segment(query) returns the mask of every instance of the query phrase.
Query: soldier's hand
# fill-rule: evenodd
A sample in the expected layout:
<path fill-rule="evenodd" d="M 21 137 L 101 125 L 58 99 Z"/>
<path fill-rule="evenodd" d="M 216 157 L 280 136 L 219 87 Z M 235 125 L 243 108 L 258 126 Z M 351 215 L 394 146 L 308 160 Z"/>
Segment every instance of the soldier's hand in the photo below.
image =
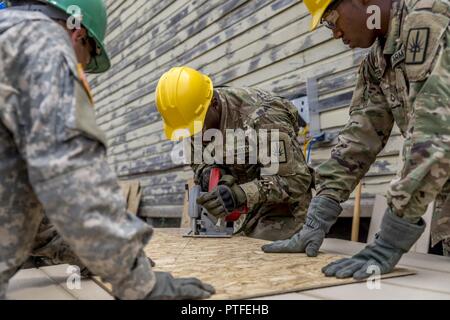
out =
<path fill-rule="evenodd" d="M 263 246 L 262 250 L 267 253 L 305 253 L 310 257 L 316 257 L 327 233 L 336 220 L 342 210 L 341 206 L 336 201 L 326 197 L 317 196 L 312 200 L 309 208 L 305 224 L 299 233 L 295 234 L 291 239 L 281 241 L 277 241 Z"/>
<path fill-rule="evenodd" d="M 301 231 L 288 240 L 276 241 L 270 244 L 264 245 L 262 248 L 263 251 L 267 253 L 305 253 L 310 257 L 316 257 L 322 244 L 325 237 L 325 232 L 320 229 L 312 229 L 305 224 Z"/>
<path fill-rule="evenodd" d="M 411 223 L 397 216 L 388 208 L 383 218 L 380 232 L 376 234 L 374 243 L 367 245 L 362 251 L 350 258 L 345 258 L 329 264 L 322 269 L 322 272 L 329 277 L 345 278 L 352 277 L 357 280 L 362 280 L 368 278 L 375 272 L 379 274 L 389 273 L 393 271 L 403 254 L 409 251 L 425 230 L 426 223 L 421 219 L 418 224 Z"/>
<path fill-rule="evenodd" d="M 244 192 L 240 186 L 235 183 L 231 185 L 227 182 L 220 181 L 224 184 L 219 184 L 212 192 L 206 193 L 197 199 L 197 204 L 200 205 L 212 215 L 218 218 L 224 218 L 236 209 L 241 207 L 247 202 L 246 196 Z"/>
<path fill-rule="evenodd" d="M 203 192 L 208 192 L 209 190 L 209 183 L 211 174 L 211 170 L 215 168 L 219 168 L 222 177 L 223 176 L 225 175 L 225 170 L 216 166 L 209 166 L 202 170 L 196 177 L 196 183 L 200 185 Z"/>
<path fill-rule="evenodd" d="M 174 278 L 170 273 L 164 272 L 155 272 L 156 283 L 152 291 L 147 295 L 146 300 L 191 300 L 204 299 L 208 298 L 215 293 L 215 289 L 210 285 L 202 282 L 196 278 Z"/>

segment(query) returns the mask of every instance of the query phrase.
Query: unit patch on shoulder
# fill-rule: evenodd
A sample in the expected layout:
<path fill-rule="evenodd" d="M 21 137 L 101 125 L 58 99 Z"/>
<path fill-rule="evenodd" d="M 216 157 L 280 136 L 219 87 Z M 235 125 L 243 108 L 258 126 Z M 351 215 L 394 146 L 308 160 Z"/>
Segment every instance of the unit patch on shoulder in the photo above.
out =
<path fill-rule="evenodd" d="M 421 64 L 425 63 L 427 51 L 430 32 L 430 28 L 414 28 L 409 30 L 407 41 L 407 45 L 405 49 L 406 53 L 405 62 L 407 64 Z"/>
<path fill-rule="evenodd" d="M 272 153 L 272 159 L 276 159 L 277 160 L 276 163 L 282 164 L 287 163 L 288 159 L 287 158 L 287 153 L 285 141 L 281 140 L 279 141 L 274 143 L 274 145 L 271 145 L 275 148 L 274 149 Z"/>

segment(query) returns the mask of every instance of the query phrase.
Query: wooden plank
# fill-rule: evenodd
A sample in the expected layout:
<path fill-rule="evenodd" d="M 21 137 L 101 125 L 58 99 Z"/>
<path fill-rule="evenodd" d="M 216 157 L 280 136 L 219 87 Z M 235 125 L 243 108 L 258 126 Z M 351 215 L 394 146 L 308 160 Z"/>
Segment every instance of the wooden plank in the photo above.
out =
<path fill-rule="evenodd" d="M 178 9 L 180 5 L 180 1 L 176 2 L 172 0 L 160 1 L 135 0 L 133 4 L 128 6 L 128 12 L 124 11 L 120 12 L 120 17 L 122 21 L 122 30 L 114 29 L 107 37 L 107 39 L 115 44 L 110 51 L 112 62 L 114 64 L 121 60 L 121 54 L 125 48 L 133 45 L 137 39 L 136 35 L 140 36 L 144 35 L 157 26 L 167 17 L 173 12 L 171 11 Z M 144 27 L 150 23 L 151 28 L 146 28 Z"/>
<path fill-rule="evenodd" d="M 249 73 L 248 68 L 258 67 L 259 64 L 252 66 L 251 62 L 246 61 L 244 65 L 240 64 L 226 73 L 223 73 L 213 76 L 215 83 L 220 84 L 226 82 L 242 73 Z M 120 103 L 127 104 L 137 100 L 139 104 L 144 103 L 145 100 L 149 103 L 154 103 L 154 87 L 149 85 L 137 92 L 131 93 L 129 98 L 125 99 L 120 99 Z M 310 55 L 307 50 L 295 56 L 295 60 L 300 59 L 307 65 L 315 62 L 319 63 L 328 53 L 334 45 L 330 42 L 325 42 L 321 47 L 319 51 L 324 53 Z M 270 70 L 275 74 L 283 71 L 289 63 L 278 64 L 270 62 L 272 58 L 270 52 L 274 52 L 269 50 L 269 53 L 262 53 L 260 63 L 263 64 L 268 64 L 268 68 L 264 68 L 264 73 Z M 109 131 L 112 127 L 114 130 L 119 130 L 116 126 L 125 123 L 128 123 L 129 115 L 128 113 L 126 118 L 117 118 L 109 122 L 106 126 L 102 126 L 102 130 Z M 283 53 L 280 52 L 275 55 L 282 55 L 287 54 L 291 50 L 291 46 L 284 48 L 278 48 L 275 50 L 282 49 Z M 144 113 L 134 116 L 140 120 L 141 122 L 143 117 L 149 117 L 148 111 L 144 110 Z M 250 79 L 241 85 L 248 86 L 253 85 Z M 305 44 L 310 40 L 306 39 L 299 39 L 300 42 Z M 234 81 L 234 79 L 230 85 L 235 85 L 239 87 L 240 83 Z M 292 47 L 292 50 L 297 50 L 297 45 Z M 239 81 L 247 78 L 250 76 L 244 76 L 244 78 L 240 78 Z M 273 78 L 273 73 L 271 76 L 267 75 L 267 78 Z M 284 50 L 288 50 L 285 53 Z M 254 79 L 255 82 L 258 79 Z M 113 102 L 114 105 L 117 102 Z M 261 77 L 262 75 L 258 72 Z"/>
<path fill-rule="evenodd" d="M 139 174 L 156 172 L 166 170 L 177 168 L 184 167 L 183 165 L 175 164 L 171 161 L 171 155 L 166 153 L 162 153 L 157 155 L 139 159 L 116 164 L 113 164 L 113 168 L 119 177 Z"/>
<path fill-rule="evenodd" d="M 337 49 L 335 44 L 330 41 L 330 32 L 323 29 L 319 29 L 314 35 L 309 33 L 285 44 L 278 46 L 251 59 L 238 64 L 222 72 L 213 75 L 213 81 L 218 84 L 227 84 L 233 86 L 252 86 L 263 79 L 272 79 L 281 74 L 291 71 L 294 66 L 299 67 L 303 67 L 323 59 L 330 56 L 331 48 L 333 46 L 333 51 Z M 277 62 L 284 62 L 278 65 Z M 311 54 L 313 50 L 315 54 Z M 349 50 L 345 47 L 344 50 Z"/>
<path fill-rule="evenodd" d="M 187 229 L 155 229 L 154 236 L 149 244 L 145 249 L 146 254 L 156 262 L 155 271 L 170 272 L 176 277 L 195 277 L 215 287 L 216 293 L 210 299 L 233 300 L 255 298 L 292 292 L 302 292 L 307 290 L 340 286 L 357 283 L 354 279 L 337 279 L 333 277 L 325 277 L 320 270 L 324 265 L 343 257 L 335 254 L 322 253 L 316 258 L 310 258 L 303 254 L 266 254 L 261 251 L 261 247 L 266 241 L 237 236 L 229 239 L 204 239 L 182 238 Z M 384 279 L 402 277 L 416 274 L 408 269 L 397 268 L 393 273 L 381 277 Z M 112 287 L 97 278 L 95 279 L 106 289 L 110 291 Z M 220 265 L 222 272 L 217 272 L 216 265 Z"/>
<path fill-rule="evenodd" d="M 139 10 L 139 14 L 128 16 L 124 12 L 120 12 L 120 18 L 126 18 L 124 24 L 128 28 L 120 30 L 117 34 L 113 33 L 108 34 L 106 40 L 113 42 L 117 42 L 117 52 L 111 52 L 112 56 L 112 62 L 115 67 L 111 72 L 119 72 L 123 65 L 131 62 L 122 60 L 124 54 L 128 55 L 131 51 L 135 53 L 140 46 L 148 40 L 144 35 L 149 35 L 154 36 L 161 30 L 169 26 L 169 18 L 175 16 L 183 10 L 182 7 L 186 6 L 186 2 L 170 0 L 156 2 L 143 0 L 144 5 L 134 5 L 130 6 L 129 10 Z M 97 79 L 99 84 L 103 83 L 107 78 L 103 75 L 98 75 Z"/>
<path fill-rule="evenodd" d="M 177 9 L 168 16 L 158 15 L 158 19 L 153 19 L 147 28 L 142 28 L 134 34 L 131 34 L 124 42 L 120 43 L 121 49 L 121 59 L 118 63 L 113 71 L 109 73 L 109 79 L 115 82 L 119 80 L 124 71 L 128 73 L 127 69 L 131 67 L 134 71 L 140 68 L 148 62 L 157 58 L 163 55 L 173 47 L 189 38 L 193 36 L 237 7 L 242 4 L 242 0 L 233 0 L 225 2 L 218 0 L 212 0 L 206 1 L 199 1 L 185 2 L 179 1 L 175 2 Z M 97 89 L 100 93 L 103 87 L 101 84 Z M 98 80 L 106 80 L 101 75 Z M 150 39 L 145 35 L 152 35 Z"/>
<path fill-rule="evenodd" d="M 118 133 L 123 132 L 127 132 L 127 129 L 131 131 L 132 131 L 134 126 L 135 126 L 133 123 L 133 119 L 124 119 L 126 120 L 117 119 L 117 123 L 122 123 L 122 125 L 118 127 L 116 127 L 112 130 L 109 130 L 109 127 L 104 127 L 102 128 L 106 131 L 110 131 L 109 135 L 113 137 Z M 150 108 L 146 107 L 147 111 L 146 109 L 143 115 L 140 114 L 133 118 L 138 118 L 136 125 L 137 129 L 146 127 L 138 124 L 142 122 L 142 116 L 145 116 L 145 113 L 150 114 L 152 109 L 154 109 L 154 107 Z M 137 106 L 135 106 L 129 105 L 131 106 L 126 109 L 132 110 L 136 110 Z M 337 67 L 338 66 L 345 64 L 345 63 L 340 62 L 342 63 L 336 63 Z M 316 73 L 317 73 L 317 70 L 311 70 L 311 74 Z M 299 74 L 308 74 L 308 70 L 304 70 L 306 71 Z M 114 113 L 113 116 L 115 117 L 118 115 Z M 320 67 L 324 67 L 323 63 Z M 143 101 L 139 100 L 139 104 Z M 328 71 L 333 72 L 333 69 Z"/>
<path fill-rule="evenodd" d="M 142 217 L 153 218 L 160 218 L 177 219 L 181 218 L 181 215 L 183 207 L 182 205 L 171 205 L 163 206 L 153 205 L 151 206 L 145 206 L 141 207 L 140 212 L 140 216 Z"/>
<path fill-rule="evenodd" d="M 296 59 L 291 59 L 284 61 L 293 67 L 285 73 L 275 78 L 266 79 L 263 75 L 254 85 L 260 87 L 268 89 L 286 96 L 291 96 L 295 97 L 301 94 L 306 94 L 306 87 L 305 83 L 308 78 L 315 77 L 319 79 L 319 83 L 320 85 L 320 80 L 340 71 L 354 67 L 360 63 L 363 53 L 360 51 L 338 50 L 333 50 L 333 55 L 330 56 L 322 60 L 317 64 L 313 64 L 305 66 L 300 64 Z"/>
<path fill-rule="evenodd" d="M 306 93 L 306 80 L 313 76 L 318 78 L 319 107 L 323 111 L 336 110 L 340 117 L 322 112 L 325 125 L 323 130 L 336 134 L 345 123 L 348 102 L 356 79 L 357 66 L 364 55 L 364 50 L 350 50 L 338 41 L 332 41 L 330 32 L 322 27 L 314 33 L 307 32 L 309 19 L 305 6 L 296 0 L 236 0 L 225 2 L 220 0 L 178 1 L 135 0 L 131 5 L 122 1 L 107 3 L 110 14 L 110 31 L 106 39 L 112 54 L 113 68 L 108 73 L 91 77 L 97 104 L 96 112 L 99 125 L 108 134 L 108 162 L 122 179 L 139 179 L 143 189 L 143 208 L 151 214 L 162 212 L 169 217 L 180 217 L 181 209 L 178 214 L 174 208 L 183 205 L 178 192 L 192 172 L 184 166 L 172 163 L 170 155 L 173 145 L 163 136 L 161 119 L 154 102 L 154 90 L 159 76 L 170 67 L 177 64 L 188 64 L 211 74 L 216 83 L 226 83 L 231 85 L 256 86 L 284 95 L 295 96 Z M 367 197 L 372 192 L 383 193 L 396 167 L 394 159 L 385 157 L 378 160 L 366 178 L 363 196 Z M 398 155 L 394 147 L 390 151 L 382 152 L 383 156 Z M 324 152 L 319 152 L 312 157 L 322 162 Z"/>
<path fill-rule="evenodd" d="M 173 61 L 177 61 L 178 64 L 188 64 L 196 68 L 204 69 L 205 65 L 220 66 L 221 69 L 226 68 L 237 59 L 243 59 L 242 55 L 235 51 L 241 48 L 249 54 L 256 54 L 251 52 L 261 52 L 270 48 L 276 43 L 285 42 L 293 38 L 298 34 L 303 34 L 304 31 L 300 32 L 297 30 L 307 30 L 307 28 L 296 23 L 288 25 L 288 30 L 276 32 L 279 23 L 285 24 L 297 17 L 299 13 L 296 7 L 281 13 L 279 17 L 272 18 L 275 22 L 268 20 L 262 25 L 254 26 L 276 12 L 265 8 L 250 17 L 232 26 L 233 31 L 225 29 L 216 35 L 210 40 L 205 43 L 201 41 L 196 43 L 192 42 L 193 38 L 188 39 L 185 43 L 176 46 L 170 52 L 170 56 L 164 55 L 153 60 L 143 68 L 131 73 L 123 79 L 119 80 L 110 87 L 109 91 L 114 91 L 114 87 L 123 89 L 134 81 L 139 80 L 139 83 L 134 82 L 134 86 L 140 83 L 155 83 L 158 79 L 160 75 L 173 65 Z M 199 52 L 200 56 L 193 60 L 193 56 L 185 55 L 197 47 Z M 217 71 L 205 69 L 204 71 L 213 74 Z M 269 34 L 271 38 L 259 39 L 263 36 Z M 100 120 L 106 114 L 102 111 L 100 114 Z M 242 34 L 241 36 L 234 38 L 235 34 Z M 182 55 L 178 57 L 176 55 L 178 51 Z M 127 92 L 134 88 L 127 87 Z M 269 26 L 269 21 L 271 33 L 267 30 Z M 245 32 L 247 28 L 251 28 L 249 32 Z M 215 48 L 213 48 L 222 42 L 223 44 Z M 112 108 L 108 107 L 107 113 Z M 201 34 L 206 33 L 202 30 Z"/>
<path fill-rule="evenodd" d="M 290 292 L 297 292 L 320 287 L 338 286 L 356 282 L 352 279 L 341 280 L 325 277 L 321 272 L 321 268 L 330 262 L 339 259 L 338 255 L 322 254 L 317 258 L 309 258 L 304 254 L 264 254 L 260 248 L 266 241 L 237 236 L 230 239 L 198 239 L 184 238 L 180 236 L 187 230 L 181 229 L 156 229 L 152 240 L 145 251 L 156 263 L 155 271 L 167 271 L 178 277 L 193 276 L 213 285 L 218 293 L 212 299 L 245 299 Z M 411 272 L 400 268 L 393 276 L 399 276 L 411 274 Z M 212 266 L 220 265 L 223 272 L 219 273 Z"/>
<path fill-rule="evenodd" d="M 175 61 L 187 63 L 194 56 L 210 50 L 222 42 L 231 38 L 236 34 L 245 32 L 246 28 L 254 26 L 258 22 L 257 15 L 259 10 L 271 2 L 267 0 L 259 0 L 257 1 L 241 1 L 239 9 L 232 14 L 225 14 L 237 4 L 237 2 L 215 2 L 224 4 L 214 9 L 214 1 L 208 1 L 207 6 L 200 6 L 200 9 L 191 11 L 182 21 L 188 31 L 192 27 L 192 23 L 197 23 L 198 17 L 206 16 L 210 19 L 215 16 L 219 17 L 221 22 L 209 23 L 198 23 L 204 29 L 194 35 L 192 31 L 184 37 L 182 26 L 177 24 L 171 25 L 169 31 L 173 32 L 174 27 L 181 30 L 175 34 L 169 34 L 169 38 L 165 40 L 165 34 L 161 34 L 162 30 L 159 30 L 158 39 L 159 43 L 166 45 L 168 40 L 172 41 L 177 40 L 177 43 L 172 45 L 171 50 L 165 53 L 159 51 L 157 55 L 153 57 L 153 51 L 158 45 L 150 43 L 148 49 L 142 51 L 148 53 L 144 56 L 139 58 L 141 62 L 134 62 L 140 67 L 136 75 L 130 73 L 129 75 L 135 79 L 143 77 L 142 71 L 151 76 L 158 76 L 160 72 L 158 68 L 169 68 L 165 64 Z M 290 0 L 289 1 L 277 0 L 268 8 L 272 14 L 282 10 L 290 4 L 296 4 L 296 1 Z M 252 21 L 246 26 L 235 27 L 233 31 L 229 29 L 232 25 L 252 14 Z M 116 78 L 113 83 L 121 82 L 120 87 L 124 87 L 123 78 Z M 132 50 L 128 56 L 137 54 L 137 50 Z M 280 3 L 284 4 L 280 9 Z"/>
<path fill-rule="evenodd" d="M 143 95 L 139 92 L 144 92 L 144 94 L 151 94 L 156 86 L 156 83 L 159 77 L 163 72 L 167 71 L 170 66 L 161 66 L 158 64 L 153 67 L 149 65 L 139 71 L 132 72 L 125 78 L 139 79 L 139 82 L 135 81 L 129 85 L 127 85 L 122 81 L 118 81 L 111 86 L 121 88 L 121 89 L 113 94 L 108 90 L 108 97 L 103 100 L 100 96 L 101 102 L 98 108 L 102 109 L 101 103 L 109 106 L 106 112 L 100 111 L 99 114 L 99 120 L 101 123 L 112 117 L 111 114 L 109 117 L 105 118 L 111 111 L 117 110 L 115 106 L 120 106 L 114 101 L 120 101 L 123 92 L 136 92 L 133 99 L 138 99 Z M 219 64 L 216 63 L 211 66 L 223 66 L 222 69 L 227 68 L 234 63 L 240 57 L 232 53 L 225 55 L 230 58 L 225 59 Z M 263 41 L 258 41 L 257 43 L 262 51 L 261 52 L 268 51 L 274 45 L 269 42 L 264 46 L 260 45 L 266 43 Z M 188 64 L 199 69 L 199 66 L 190 62 L 175 59 L 171 59 L 168 61 L 173 63 L 174 60 L 180 61 L 177 64 Z M 251 57 L 255 54 L 251 47 L 244 47 L 243 52 Z M 206 66 L 203 71 L 210 74 L 214 77 L 217 72 L 213 70 L 209 70 Z M 218 57 L 211 57 L 208 62 L 217 61 Z M 126 101 L 122 104 L 128 104 L 134 101 Z M 257 61 L 259 58 L 255 58 L 251 61 Z M 253 66 L 258 66 L 254 62 Z M 279 35 L 276 39 L 280 39 Z M 260 52 L 256 51 L 259 55 Z"/>
<path fill-rule="evenodd" d="M 349 118 L 349 115 L 348 108 L 342 108 L 334 110 L 333 110 L 321 113 L 320 116 L 320 125 L 321 129 L 328 129 L 333 128 L 340 127 L 344 126 L 347 122 Z"/>
<path fill-rule="evenodd" d="M 157 187 L 161 186 L 168 185 L 183 183 L 189 179 L 193 178 L 193 172 L 190 167 L 186 167 L 181 170 L 172 171 L 166 172 L 161 172 L 157 174 L 153 175 L 148 175 L 144 177 L 139 178 L 142 188 L 151 187 Z"/>

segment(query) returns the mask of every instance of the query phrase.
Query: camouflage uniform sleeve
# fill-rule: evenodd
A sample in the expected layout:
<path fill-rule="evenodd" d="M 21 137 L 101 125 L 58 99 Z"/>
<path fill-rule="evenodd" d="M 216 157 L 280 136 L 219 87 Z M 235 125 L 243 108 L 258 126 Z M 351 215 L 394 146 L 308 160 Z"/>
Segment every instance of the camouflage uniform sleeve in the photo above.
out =
<path fill-rule="evenodd" d="M 413 223 L 417 222 L 424 213 L 428 204 L 434 200 L 449 178 L 450 172 L 450 31 L 449 23 L 450 19 L 450 10 L 448 4 L 444 7 L 444 2 L 435 1 L 435 6 L 444 8 L 443 14 L 435 14 L 425 10 L 417 11 L 409 15 L 404 27 L 404 36 L 403 43 L 408 43 L 408 47 L 416 39 L 423 39 L 427 45 L 425 53 L 421 56 L 407 51 L 405 61 L 405 71 L 410 83 L 410 95 L 414 112 L 409 124 L 403 151 L 404 164 L 398 178 L 392 182 L 388 191 L 388 203 L 395 213 Z"/>
<path fill-rule="evenodd" d="M 353 98 L 350 107 L 350 118 L 346 126 L 339 134 L 338 143 L 331 152 L 331 158 L 319 166 L 316 170 L 316 185 L 317 195 L 324 195 L 344 203 L 361 179 L 366 174 L 377 155 L 385 147 L 393 126 L 393 117 L 385 97 L 382 92 L 375 74 L 374 59 L 372 51 L 365 59 L 361 65 Z"/>
<path fill-rule="evenodd" d="M 13 135 L 22 157 L 26 161 L 30 182 L 45 210 L 46 214 L 64 239 L 91 271 L 113 285 L 114 296 L 124 299 L 141 299 L 153 288 L 155 281 L 153 273 L 142 249 L 151 237 L 152 229 L 136 217 L 126 212 L 126 204 L 116 178 L 107 163 L 101 130 L 96 129 L 94 111 L 89 96 L 77 74 L 75 63 L 75 57 L 66 33 L 61 27 L 49 22 L 32 22 L 25 27 L 30 34 L 17 67 L 21 78 L 17 80 L 16 87 L 22 92 L 17 110 L 10 110 L 7 119 L 8 126 Z"/>
<path fill-rule="evenodd" d="M 191 158 L 190 166 L 193 171 L 194 175 L 194 183 L 199 185 L 200 183 L 201 185 L 201 175 L 203 171 L 209 167 L 210 166 L 206 164 L 202 161 L 203 159 L 197 155 L 196 156 L 196 152 L 203 152 L 203 147 L 201 148 L 197 148 L 200 150 L 195 150 L 194 141 L 194 139 L 192 139 L 190 144 Z"/>
<path fill-rule="evenodd" d="M 292 204 L 300 202 L 309 202 L 311 196 L 312 180 L 310 169 L 307 165 L 302 150 L 302 146 L 297 140 L 293 130 L 289 134 L 284 126 L 270 125 L 270 127 L 264 127 L 269 131 L 275 129 L 277 133 L 269 135 L 269 141 L 274 141 L 273 147 L 268 147 L 274 151 L 265 154 L 275 155 L 275 161 L 269 159 L 265 160 L 259 159 L 259 164 L 261 168 L 260 178 L 247 183 L 239 185 L 244 191 L 247 197 L 247 205 L 250 210 L 260 204 L 268 205 L 282 203 L 288 203 Z M 287 126 L 292 128 L 292 123 Z"/>

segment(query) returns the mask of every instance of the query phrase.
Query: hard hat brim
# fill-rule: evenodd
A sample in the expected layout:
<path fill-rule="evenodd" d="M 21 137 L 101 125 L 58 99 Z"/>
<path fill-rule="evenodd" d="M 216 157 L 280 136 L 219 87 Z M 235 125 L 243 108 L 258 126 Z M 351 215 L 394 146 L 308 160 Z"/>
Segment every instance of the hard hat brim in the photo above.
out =
<path fill-rule="evenodd" d="M 188 138 L 193 136 L 199 133 L 203 130 L 203 125 L 212 100 L 212 97 L 207 106 L 202 114 L 201 114 L 191 123 L 190 127 L 186 128 L 176 128 L 172 127 L 165 123 L 164 124 L 164 131 L 167 139 L 175 142 L 181 139 Z M 203 124 L 197 127 L 195 124 L 197 122 Z"/>
<path fill-rule="evenodd" d="M 326 6 L 325 8 L 321 9 L 318 10 L 312 18 L 310 26 L 310 31 L 314 31 L 318 26 L 319 25 L 324 14 L 327 8 Z M 330 2 L 331 4 L 331 1 Z"/>
<path fill-rule="evenodd" d="M 97 38 L 94 34 L 92 37 L 100 48 L 101 50 L 100 56 L 92 57 L 91 63 L 87 66 L 86 71 L 88 73 L 96 74 L 105 72 L 109 70 L 111 66 L 110 58 L 109 58 L 108 54 L 104 45 L 100 40 L 99 42 Z"/>
<path fill-rule="evenodd" d="M 88 32 L 89 37 L 93 38 L 98 46 L 101 50 L 101 54 L 97 56 L 92 58 L 90 63 L 86 68 L 85 72 L 88 73 L 93 73 L 93 74 L 105 72 L 110 69 L 111 65 L 110 58 L 107 52 L 103 41 L 104 35 L 100 34 L 91 28 L 89 26 L 89 22 L 87 25 L 83 19 L 81 24 Z M 67 14 L 67 7 L 57 1 L 51 0 L 38 0 L 51 5 L 61 10 Z M 92 19 L 94 16 L 88 16 L 87 19 Z M 106 8 L 104 8 L 105 14 L 106 16 Z M 105 19 L 107 18 L 105 15 Z"/>

